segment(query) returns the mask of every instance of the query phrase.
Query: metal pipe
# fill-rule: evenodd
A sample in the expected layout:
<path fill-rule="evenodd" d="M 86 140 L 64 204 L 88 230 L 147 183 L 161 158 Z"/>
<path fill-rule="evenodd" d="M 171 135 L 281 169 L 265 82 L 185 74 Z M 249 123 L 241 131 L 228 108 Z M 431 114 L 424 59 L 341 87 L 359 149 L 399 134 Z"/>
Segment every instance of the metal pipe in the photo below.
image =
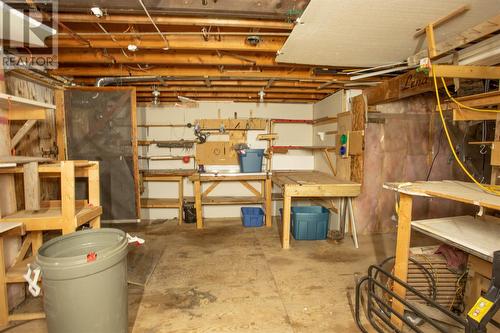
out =
<path fill-rule="evenodd" d="M 103 77 L 96 79 L 96 83 L 95 86 L 100 87 L 117 83 L 123 83 L 138 82 L 152 80 L 158 80 L 158 76 L 128 76 L 124 77 Z"/>

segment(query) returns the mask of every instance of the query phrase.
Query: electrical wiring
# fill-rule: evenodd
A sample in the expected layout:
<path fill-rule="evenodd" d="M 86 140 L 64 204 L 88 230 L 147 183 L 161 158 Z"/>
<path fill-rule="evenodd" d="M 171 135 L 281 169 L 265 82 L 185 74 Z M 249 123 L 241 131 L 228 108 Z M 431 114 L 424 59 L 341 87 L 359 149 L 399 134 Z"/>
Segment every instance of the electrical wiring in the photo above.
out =
<path fill-rule="evenodd" d="M 500 110 L 498 109 L 479 109 L 471 107 L 468 106 L 461 103 L 451 96 L 451 94 L 448 89 L 444 78 L 442 77 L 441 76 L 442 83 L 447 95 L 450 99 L 452 101 L 459 106 L 466 109 L 478 112 L 489 112 L 500 113 Z"/>
<path fill-rule="evenodd" d="M 444 117 L 440 99 L 436 75 L 434 70 L 432 70 L 435 92 L 437 103 L 438 109 L 443 126 L 444 131 L 450 147 L 452 153 L 456 161 L 460 167 L 469 178 L 479 187 L 483 190 L 489 193 L 496 195 L 500 195 L 500 191 L 498 190 L 498 186 L 490 185 L 485 185 L 476 180 L 474 176 L 470 173 L 460 160 L 456 152 L 447 127 Z M 443 85 L 447 91 L 446 84 Z"/>

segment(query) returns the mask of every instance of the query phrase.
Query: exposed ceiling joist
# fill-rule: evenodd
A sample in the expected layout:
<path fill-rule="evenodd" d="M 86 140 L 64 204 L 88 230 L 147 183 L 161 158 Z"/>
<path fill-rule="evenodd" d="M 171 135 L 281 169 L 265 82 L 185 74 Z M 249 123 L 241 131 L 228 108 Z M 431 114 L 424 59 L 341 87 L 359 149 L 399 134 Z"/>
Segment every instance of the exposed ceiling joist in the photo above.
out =
<path fill-rule="evenodd" d="M 297 69 L 291 72 L 274 68 L 263 68 L 259 70 L 239 69 L 227 69 L 221 72 L 218 68 L 208 67 L 198 68 L 194 66 L 184 67 L 153 67 L 141 69 L 128 66 L 95 67 L 83 66 L 81 67 L 60 67 L 50 71 L 53 75 L 68 76 L 91 76 L 95 77 L 110 76 L 142 76 L 146 75 L 161 76 L 176 76 L 174 77 L 196 76 L 202 73 L 206 76 L 211 77 L 224 77 L 230 80 L 231 76 L 272 79 L 273 78 L 282 78 L 299 80 L 304 79 L 320 79 L 327 80 L 340 79 L 338 80 L 346 79 L 346 75 L 329 75 L 313 76 L 309 70 Z"/>
<path fill-rule="evenodd" d="M 215 50 L 256 52 L 265 52 L 276 53 L 282 46 L 286 38 L 284 37 L 262 37 L 260 43 L 256 45 L 251 45 L 246 42 L 245 36 L 221 36 L 220 40 L 210 39 L 205 41 L 202 36 L 182 35 L 168 37 L 170 50 L 192 50 L 196 51 Z M 108 36 L 100 36 L 86 39 L 93 48 L 102 48 L 115 49 L 126 48 L 131 44 L 136 45 L 139 50 L 144 49 L 153 49 L 160 50 L 165 46 L 165 42 L 157 36 L 146 36 L 139 38 L 135 38 L 132 36 L 114 36 L 113 40 Z M 70 37 L 64 37 L 58 36 L 57 41 L 59 48 L 89 48 L 88 44 Z M 48 44 L 51 45 L 52 40 L 48 39 Z"/>
<path fill-rule="evenodd" d="M 125 53 L 121 50 L 110 50 L 104 51 L 91 49 L 87 50 L 72 50 L 60 49 L 57 60 L 61 63 L 69 63 L 78 64 L 82 63 L 105 64 L 136 64 L 134 63 L 147 64 L 192 65 L 208 65 L 212 66 L 216 65 L 235 66 L 247 66 L 251 64 L 257 66 L 280 66 L 284 67 L 288 65 L 277 65 L 274 60 L 274 56 L 264 54 L 260 56 L 249 55 L 245 55 L 245 60 L 232 56 L 227 56 L 223 55 L 219 56 L 215 53 L 184 53 L 178 52 L 174 53 L 157 50 L 130 52 Z"/>
<path fill-rule="evenodd" d="M 291 23 L 283 21 L 250 19 L 221 19 L 217 18 L 187 17 L 162 16 L 154 15 L 153 20 L 158 25 L 193 26 L 197 26 L 201 27 L 208 26 L 229 27 L 250 28 L 285 30 L 292 30 L 294 25 Z M 149 18 L 145 15 L 106 15 L 99 18 L 90 14 L 68 13 L 61 13 L 57 15 L 58 21 L 76 23 L 95 23 L 118 24 L 150 24 Z"/>

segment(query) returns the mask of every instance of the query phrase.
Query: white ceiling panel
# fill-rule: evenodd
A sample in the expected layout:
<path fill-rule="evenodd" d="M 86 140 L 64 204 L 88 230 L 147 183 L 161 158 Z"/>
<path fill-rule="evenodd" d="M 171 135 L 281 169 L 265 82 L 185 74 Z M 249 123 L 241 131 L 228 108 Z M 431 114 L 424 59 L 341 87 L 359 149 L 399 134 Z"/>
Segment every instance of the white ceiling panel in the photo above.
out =
<path fill-rule="evenodd" d="M 464 5 L 470 5 L 470 10 L 454 18 L 435 29 L 436 42 L 449 38 L 500 13 L 500 0 L 311 0 L 301 18 L 301 24 L 297 24 L 276 59 L 279 62 L 328 66 L 369 67 L 402 61 L 426 47 L 425 34 L 418 38 L 413 38 L 416 30 L 446 15 Z"/>

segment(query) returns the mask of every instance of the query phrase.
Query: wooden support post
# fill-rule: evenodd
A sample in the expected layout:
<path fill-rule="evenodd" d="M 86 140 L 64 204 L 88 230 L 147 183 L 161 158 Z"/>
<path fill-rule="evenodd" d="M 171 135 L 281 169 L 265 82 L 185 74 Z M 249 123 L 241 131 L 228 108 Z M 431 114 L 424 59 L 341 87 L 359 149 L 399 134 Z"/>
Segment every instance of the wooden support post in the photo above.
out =
<path fill-rule="evenodd" d="M 408 265 L 410 244 L 411 230 L 412 202 L 412 196 L 400 192 L 397 235 L 396 250 L 396 254 L 394 270 L 395 276 L 405 282 L 407 281 Z M 406 296 L 406 289 L 397 283 L 394 283 L 393 290 L 399 296 L 404 299 Z M 404 305 L 395 299 L 394 300 L 392 306 L 393 311 L 403 315 L 404 311 Z M 396 316 L 392 314 L 391 318 L 391 322 L 401 329 L 404 323 Z"/>
<path fill-rule="evenodd" d="M 99 166 L 98 162 L 92 162 L 96 164 L 88 168 L 88 201 L 89 205 L 91 205 L 95 207 L 100 206 L 100 183 Z M 93 228 L 100 228 L 100 215 L 91 221 L 90 226 Z"/>
<path fill-rule="evenodd" d="M 196 219 L 196 225 L 197 229 L 202 229 L 203 227 L 202 206 L 202 204 L 201 199 L 202 201 L 201 192 L 201 183 L 199 179 L 198 179 L 194 181 L 194 193 L 195 199 Z"/>
<path fill-rule="evenodd" d="M 434 28 L 432 24 L 429 24 L 426 28 L 427 45 L 429 58 L 431 58 L 431 59 L 437 55 L 435 43 Z"/>
<path fill-rule="evenodd" d="M 40 180 L 38 170 L 38 162 L 31 162 L 23 165 L 24 194 L 25 208 L 27 210 L 40 210 Z"/>
<path fill-rule="evenodd" d="M 66 234 L 74 232 L 76 229 L 76 220 L 75 215 L 76 211 L 75 202 L 75 174 L 74 161 L 61 161 L 61 194 L 62 216 L 63 220 L 62 233 Z"/>
<path fill-rule="evenodd" d="M 266 227 L 271 227 L 272 225 L 272 183 L 271 178 L 266 178 L 264 187 L 265 205 L 265 215 Z"/>
<path fill-rule="evenodd" d="M 283 227 L 282 238 L 282 248 L 285 249 L 289 249 L 290 245 L 290 228 L 291 222 L 290 224 L 291 210 L 291 197 L 287 192 L 286 188 L 285 188 L 283 200 L 283 219 L 282 223 Z"/>
<path fill-rule="evenodd" d="M 9 316 L 8 296 L 7 291 L 6 276 L 6 272 L 4 254 L 4 246 L 3 237 L 0 237 L 0 326 L 4 326 L 8 324 Z"/>
<path fill-rule="evenodd" d="M 65 115 L 64 94 L 64 90 L 60 89 L 56 89 L 54 92 L 55 103 L 56 107 L 55 113 L 56 131 L 56 141 L 58 149 L 58 160 L 66 160 L 66 150 L 65 127 Z"/>
<path fill-rule="evenodd" d="M 182 177 L 181 176 L 178 182 L 178 189 L 179 203 L 178 222 L 179 225 L 182 225 L 183 221 L 183 197 L 184 189 L 183 191 L 184 183 L 184 178 Z"/>
<path fill-rule="evenodd" d="M 31 241 L 32 253 L 34 257 L 37 253 L 38 249 L 42 246 L 43 242 L 43 232 L 41 231 L 35 231 L 31 232 Z"/>

